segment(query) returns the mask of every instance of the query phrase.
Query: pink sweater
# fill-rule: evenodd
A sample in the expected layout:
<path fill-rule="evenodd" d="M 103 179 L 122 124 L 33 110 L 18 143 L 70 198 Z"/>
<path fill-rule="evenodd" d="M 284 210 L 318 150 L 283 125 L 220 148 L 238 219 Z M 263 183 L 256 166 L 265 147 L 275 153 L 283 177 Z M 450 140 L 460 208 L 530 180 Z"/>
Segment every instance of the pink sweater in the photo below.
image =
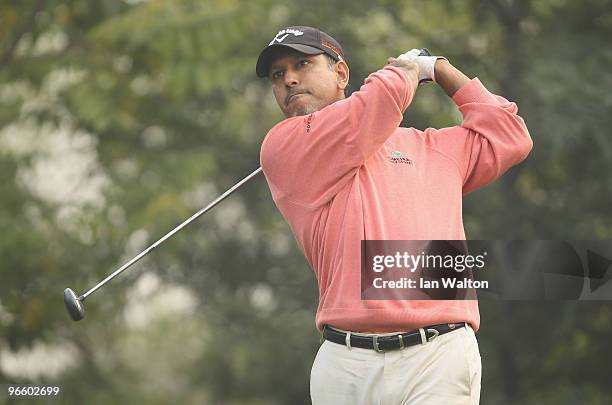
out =
<path fill-rule="evenodd" d="M 522 118 L 518 116 L 516 104 L 488 92 L 478 79 L 474 79 L 457 91 L 453 98 L 464 118 L 461 126 L 421 131 L 417 129 L 398 127 L 416 91 L 401 70 L 388 66 L 370 75 L 359 91 L 310 115 L 285 119 L 270 130 L 261 147 L 261 163 L 275 203 L 290 226 L 318 281 L 319 301 L 315 324 L 320 331 L 325 323 L 341 329 L 356 331 L 402 331 L 433 324 L 468 321 L 476 331 L 480 323 L 478 301 L 362 300 L 360 285 L 360 240 L 464 240 L 465 236 L 462 219 L 462 195 L 490 183 L 512 166 L 523 160 L 532 148 L 532 141 Z"/>

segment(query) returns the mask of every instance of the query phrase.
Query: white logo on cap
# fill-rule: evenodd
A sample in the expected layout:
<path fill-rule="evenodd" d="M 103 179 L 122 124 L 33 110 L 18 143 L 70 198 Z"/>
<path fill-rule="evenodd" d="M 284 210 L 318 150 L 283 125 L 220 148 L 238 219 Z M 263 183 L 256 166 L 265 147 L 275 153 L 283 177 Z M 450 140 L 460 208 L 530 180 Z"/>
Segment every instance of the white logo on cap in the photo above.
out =
<path fill-rule="evenodd" d="M 300 36 L 304 34 L 305 33 L 301 31 L 296 29 L 284 29 L 280 31 L 279 31 L 274 38 L 269 44 L 268 47 L 276 42 L 281 43 L 289 34 L 293 34 L 295 36 Z"/>

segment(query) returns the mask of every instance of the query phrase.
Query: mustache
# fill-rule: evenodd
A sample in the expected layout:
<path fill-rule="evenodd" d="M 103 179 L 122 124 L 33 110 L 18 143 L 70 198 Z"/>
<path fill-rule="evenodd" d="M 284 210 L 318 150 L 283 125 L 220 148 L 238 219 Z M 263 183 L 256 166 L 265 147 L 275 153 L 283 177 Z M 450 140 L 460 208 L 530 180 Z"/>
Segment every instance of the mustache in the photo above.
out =
<path fill-rule="evenodd" d="M 293 95 L 300 94 L 311 94 L 306 89 L 298 88 L 293 88 L 295 89 L 290 89 L 287 94 L 284 101 L 286 106 L 288 104 L 289 100 Z"/>

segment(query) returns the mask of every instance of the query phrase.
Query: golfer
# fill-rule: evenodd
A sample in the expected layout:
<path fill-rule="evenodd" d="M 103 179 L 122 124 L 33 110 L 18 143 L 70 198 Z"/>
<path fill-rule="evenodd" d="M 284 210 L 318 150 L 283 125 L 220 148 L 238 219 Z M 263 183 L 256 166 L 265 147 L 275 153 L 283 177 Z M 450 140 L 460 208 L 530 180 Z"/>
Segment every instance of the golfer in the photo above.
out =
<path fill-rule="evenodd" d="M 256 75 L 269 78 L 275 98 L 286 118 L 270 130 L 261 146 L 261 164 L 275 203 L 290 226 L 317 279 L 320 293 L 315 325 L 325 338 L 313 362 L 310 379 L 311 400 L 314 405 L 363 404 L 478 404 L 480 395 L 481 361 L 475 334 L 480 322 L 477 300 L 362 300 L 360 294 L 361 240 L 465 240 L 462 218 L 462 196 L 495 180 L 511 167 L 524 160 L 533 144 L 523 119 L 517 115 L 517 105 L 489 92 L 477 78 L 470 79 L 442 57 L 423 56 L 417 48 L 390 60 L 386 66 L 368 76 L 361 88 L 346 98 L 349 70 L 341 45 L 329 35 L 312 27 L 295 26 L 282 29 L 258 56 Z M 463 117 L 461 126 L 422 130 L 398 127 L 415 96 L 420 82 L 434 81 L 453 99 Z"/>

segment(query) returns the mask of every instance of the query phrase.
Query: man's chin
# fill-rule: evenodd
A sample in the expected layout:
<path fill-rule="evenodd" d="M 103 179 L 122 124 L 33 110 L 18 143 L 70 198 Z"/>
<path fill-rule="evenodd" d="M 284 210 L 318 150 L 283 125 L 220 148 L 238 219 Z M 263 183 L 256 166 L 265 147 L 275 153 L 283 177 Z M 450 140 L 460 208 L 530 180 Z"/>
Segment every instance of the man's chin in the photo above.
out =
<path fill-rule="evenodd" d="M 307 115 L 315 112 L 319 110 L 319 108 L 315 106 L 309 105 L 302 105 L 304 106 L 299 106 L 292 110 L 288 111 L 288 118 L 292 117 L 301 116 Z"/>

